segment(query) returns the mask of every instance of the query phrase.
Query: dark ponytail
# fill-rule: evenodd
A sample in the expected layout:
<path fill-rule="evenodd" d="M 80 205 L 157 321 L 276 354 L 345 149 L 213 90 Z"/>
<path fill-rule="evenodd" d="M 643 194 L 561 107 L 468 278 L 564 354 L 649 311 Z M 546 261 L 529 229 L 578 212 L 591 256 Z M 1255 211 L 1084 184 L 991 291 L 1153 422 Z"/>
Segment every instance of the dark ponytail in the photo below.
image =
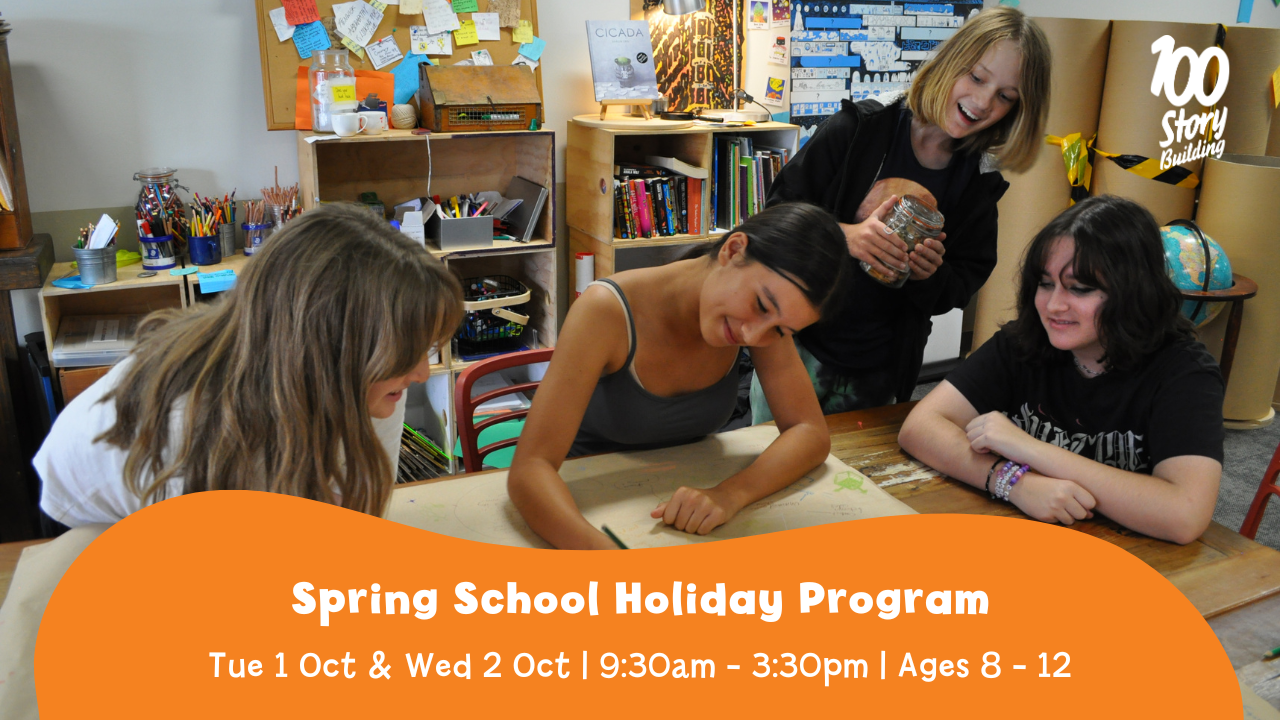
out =
<path fill-rule="evenodd" d="M 718 241 L 698 246 L 684 257 L 715 256 L 728 238 L 735 233 L 742 232 L 748 239 L 745 254 L 747 260 L 760 263 L 796 285 L 814 307 L 823 313 L 838 284 L 842 270 L 847 264 L 848 252 L 843 231 L 833 216 L 824 209 L 808 203 L 792 202 L 772 206 L 750 217 L 721 237 Z"/>

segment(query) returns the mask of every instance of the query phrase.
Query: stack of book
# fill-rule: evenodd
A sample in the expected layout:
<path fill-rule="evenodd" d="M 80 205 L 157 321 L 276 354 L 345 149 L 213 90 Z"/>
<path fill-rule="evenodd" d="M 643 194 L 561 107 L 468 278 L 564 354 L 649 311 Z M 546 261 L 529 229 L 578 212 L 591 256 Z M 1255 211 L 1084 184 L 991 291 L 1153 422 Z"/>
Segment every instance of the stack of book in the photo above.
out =
<path fill-rule="evenodd" d="M 774 179 L 791 155 L 786 148 L 758 145 L 749 137 L 717 135 L 713 162 L 712 198 L 710 208 L 712 227 L 727 230 L 737 226 L 746 218 L 763 209 Z"/>
<path fill-rule="evenodd" d="M 420 432 L 407 425 L 403 426 L 396 483 L 414 482 L 449 475 L 449 456 L 441 448 Z"/>
<path fill-rule="evenodd" d="M 665 237 L 683 234 L 702 234 L 702 211 L 703 183 L 707 175 L 706 169 L 691 166 L 673 158 L 649 157 L 650 164 L 619 162 L 614 168 L 615 236 L 622 239 Z"/>

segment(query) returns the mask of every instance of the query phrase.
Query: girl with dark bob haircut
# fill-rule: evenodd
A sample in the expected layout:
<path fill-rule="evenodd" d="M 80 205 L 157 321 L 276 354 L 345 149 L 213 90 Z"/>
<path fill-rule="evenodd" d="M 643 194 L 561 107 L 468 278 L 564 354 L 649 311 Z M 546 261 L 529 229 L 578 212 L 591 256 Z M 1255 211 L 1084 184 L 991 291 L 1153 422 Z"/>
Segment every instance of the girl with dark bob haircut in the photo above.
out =
<path fill-rule="evenodd" d="M 583 517 L 558 471 L 566 456 L 655 448 L 690 442 L 722 428 L 736 406 L 741 352 L 749 352 L 778 420 L 779 437 L 747 468 L 710 488 L 682 487 L 650 515 L 684 532 L 707 534 L 745 506 L 788 485 L 825 460 L 830 440 L 820 407 L 791 337 L 819 319 L 840 279 L 847 255 L 841 229 L 829 213 L 813 205 L 791 202 L 764 210 L 689 257 L 666 265 L 625 271 L 593 284 L 573 303 L 558 338 L 555 353 L 532 405 L 509 472 L 509 496 L 533 530 L 557 548 L 610 549 L 617 546 Z"/>
<path fill-rule="evenodd" d="M 1032 518 L 1069 525 L 1099 512 L 1130 529 L 1182 544 L 1191 543 L 1207 529 L 1215 505 L 1223 458 L 1223 382 L 1215 359 L 1193 338 L 1190 324 L 1179 314 L 1180 296 L 1167 275 L 1160 230 L 1150 213 L 1132 201 L 1110 195 L 1084 200 L 1059 215 L 1036 236 L 1023 258 L 1016 320 L 1004 326 L 912 410 L 898 438 L 903 448 L 929 465 L 1016 505 Z"/>

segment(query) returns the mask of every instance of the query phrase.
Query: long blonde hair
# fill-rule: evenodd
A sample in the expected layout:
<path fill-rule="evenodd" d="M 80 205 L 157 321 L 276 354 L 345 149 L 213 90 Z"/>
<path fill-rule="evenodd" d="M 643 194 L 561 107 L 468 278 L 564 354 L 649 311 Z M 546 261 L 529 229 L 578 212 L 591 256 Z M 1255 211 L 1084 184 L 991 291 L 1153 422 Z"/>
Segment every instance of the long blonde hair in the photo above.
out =
<path fill-rule="evenodd" d="M 133 359 L 120 384 L 101 401 L 116 403 L 117 424 L 97 438 L 129 451 L 123 472 L 126 487 L 145 501 L 160 498 L 171 477 L 183 477 L 186 493 L 225 489 L 259 490 L 305 497 L 372 514 L 382 513 L 393 483 L 391 466 L 375 433 L 366 401 L 371 383 L 408 374 L 433 346 L 453 332 L 462 318 L 460 282 L 422 248 L 361 207 L 328 204 L 290 221 L 246 266 L 236 288 L 218 301 L 195 309 L 154 312 L 143 323 Z"/>
<path fill-rule="evenodd" d="M 949 112 L 950 94 L 956 81 L 976 64 L 990 47 L 1003 40 L 1015 43 L 1021 54 L 1019 96 L 1017 104 L 1001 121 L 963 140 L 958 147 L 964 152 L 993 151 L 1004 169 L 1024 171 L 1033 164 L 1044 142 L 1043 135 L 1049 112 L 1051 55 L 1047 39 L 1036 24 L 1015 8 L 1002 6 L 982 10 L 961 27 L 918 72 L 909 91 L 907 101 L 912 113 L 924 121 L 935 125 Z"/>

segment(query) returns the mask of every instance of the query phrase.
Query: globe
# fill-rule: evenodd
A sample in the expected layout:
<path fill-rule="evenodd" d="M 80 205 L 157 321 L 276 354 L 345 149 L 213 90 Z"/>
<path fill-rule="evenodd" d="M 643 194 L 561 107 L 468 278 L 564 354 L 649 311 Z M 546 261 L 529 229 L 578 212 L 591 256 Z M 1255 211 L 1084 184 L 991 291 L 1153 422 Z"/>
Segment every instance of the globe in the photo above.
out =
<path fill-rule="evenodd" d="M 1165 251 L 1166 265 L 1169 276 L 1179 290 L 1190 291 L 1199 291 L 1203 289 L 1206 264 L 1211 270 L 1209 290 L 1229 289 L 1233 285 L 1231 264 L 1226 254 L 1217 242 L 1205 234 L 1209 249 L 1209 262 L 1206 263 L 1204 247 L 1196 233 L 1190 228 L 1179 225 L 1171 225 L 1160 228 Z M 1197 327 L 1201 327 L 1215 318 L 1226 303 L 1200 303 L 1196 301 L 1184 301 L 1181 312 Z"/>

